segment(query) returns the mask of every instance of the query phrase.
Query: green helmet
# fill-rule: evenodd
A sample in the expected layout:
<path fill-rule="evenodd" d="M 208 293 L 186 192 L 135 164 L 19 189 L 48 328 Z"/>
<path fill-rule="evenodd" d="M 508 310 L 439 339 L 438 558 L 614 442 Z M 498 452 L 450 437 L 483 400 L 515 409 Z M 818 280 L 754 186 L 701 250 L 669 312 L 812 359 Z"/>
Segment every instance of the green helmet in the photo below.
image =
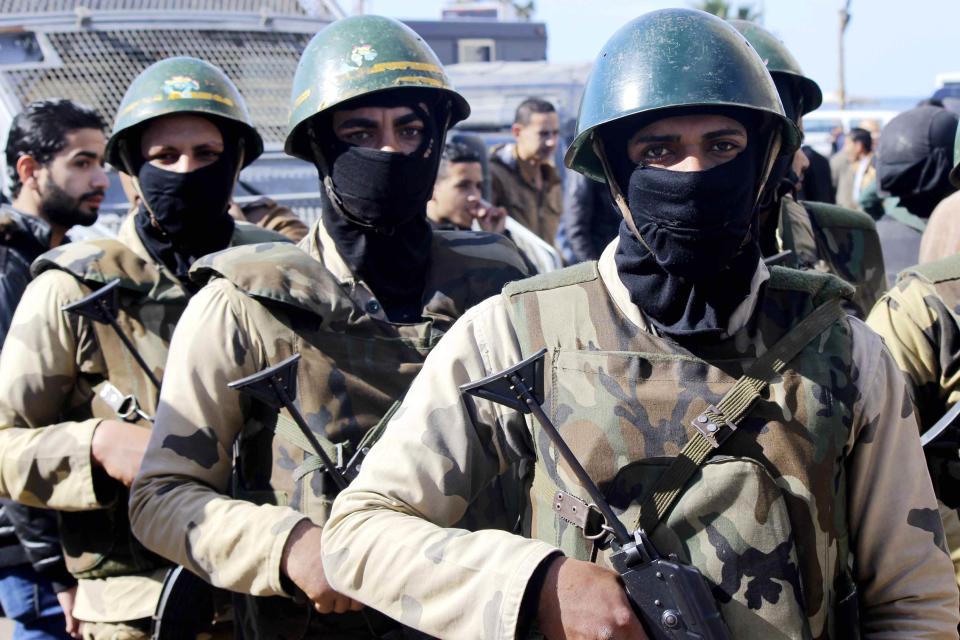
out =
<path fill-rule="evenodd" d="M 312 117 L 354 98 L 405 87 L 435 91 L 449 102 L 450 126 L 468 117 L 471 110 L 465 99 L 454 90 L 439 60 L 423 39 L 410 28 L 394 19 L 371 14 L 344 18 L 329 25 L 313 37 L 301 57 L 293 82 L 288 134 L 285 145 L 286 154 L 313 162 L 313 157 L 304 124 Z"/>
<path fill-rule="evenodd" d="M 950 182 L 956 187 L 960 188 L 960 126 L 958 126 L 955 138 L 954 155 L 954 166 L 950 174 Z"/>
<path fill-rule="evenodd" d="M 151 119 L 170 114 L 190 113 L 215 116 L 236 123 L 244 141 L 243 167 L 254 161 L 263 152 L 263 142 L 253 125 L 242 96 L 231 80 L 217 67 L 205 61 L 190 57 L 173 57 L 156 62 L 141 72 L 127 90 L 120 104 L 106 151 L 106 160 L 121 170 L 127 166 L 123 158 L 122 143 L 132 130 Z"/>
<path fill-rule="evenodd" d="M 804 115 L 813 111 L 821 105 L 823 97 L 820 87 L 815 81 L 804 75 L 799 64 L 783 43 L 767 30 L 753 22 L 741 20 L 731 20 L 730 22 L 747 40 L 755 49 L 771 74 L 776 79 L 778 75 L 793 79 L 803 98 L 803 109 L 800 115 Z"/>
<path fill-rule="evenodd" d="M 598 181 L 605 181 L 605 172 L 593 144 L 594 134 L 598 127 L 640 114 L 653 114 L 679 108 L 713 107 L 720 106 L 745 108 L 772 118 L 780 137 L 782 155 L 791 154 L 799 147 L 800 133 L 795 124 L 786 118 L 775 86 L 763 62 L 744 37 L 726 22 L 705 12 L 689 9 L 667 9 L 648 13 L 631 21 L 614 34 L 602 48 L 586 84 L 581 102 L 575 139 L 565 155 L 566 166 Z"/>

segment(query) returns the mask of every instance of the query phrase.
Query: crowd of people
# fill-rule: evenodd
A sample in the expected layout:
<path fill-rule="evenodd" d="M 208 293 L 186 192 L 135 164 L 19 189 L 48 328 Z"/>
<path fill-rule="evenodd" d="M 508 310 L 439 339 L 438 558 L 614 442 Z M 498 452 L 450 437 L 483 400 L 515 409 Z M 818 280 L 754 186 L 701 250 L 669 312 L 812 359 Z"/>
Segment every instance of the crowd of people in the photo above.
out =
<path fill-rule="evenodd" d="M 309 229 L 291 210 L 266 198 L 240 207 L 232 197 L 241 170 L 262 155 L 263 143 L 235 86 L 222 70 L 196 57 L 167 58 L 145 68 L 127 90 L 109 130 L 103 115 L 62 97 L 30 103 L 15 118 L 4 149 L 11 202 L 0 208 L 0 606 L 17 624 L 15 638 L 524 638 L 626 640 L 661 637 L 812 638 L 957 638 L 960 621 L 960 431 L 943 418 L 960 397 L 960 233 L 952 220 L 960 199 L 960 133 L 957 114 L 932 100 L 900 114 L 880 129 L 853 128 L 829 161 L 803 144 L 802 118 L 822 105 L 821 89 L 774 34 L 751 22 L 723 20 L 692 9 L 667 9 L 626 21 L 596 56 L 569 147 L 560 149 L 561 123 L 554 105 L 534 96 L 518 104 L 508 143 L 494 146 L 457 129 L 471 111 L 424 40 L 401 22 L 371 14 L 340 19 L 313 36 L 293 77 L 286 153 L 316 166 L 323 213 Z M 639 603 L 610 557 L 628 548 L 617 528 L 642 541 L 640 557 L 663 557 L 697 571 L 711 602 Z M 108 184 L 107 163 L 119 173 L 131 207 L 115 238 L 68 242 L 71 227 L 94 224 Z M 719 611 L 712 634 L 698 636 L 697 614 Z"/>

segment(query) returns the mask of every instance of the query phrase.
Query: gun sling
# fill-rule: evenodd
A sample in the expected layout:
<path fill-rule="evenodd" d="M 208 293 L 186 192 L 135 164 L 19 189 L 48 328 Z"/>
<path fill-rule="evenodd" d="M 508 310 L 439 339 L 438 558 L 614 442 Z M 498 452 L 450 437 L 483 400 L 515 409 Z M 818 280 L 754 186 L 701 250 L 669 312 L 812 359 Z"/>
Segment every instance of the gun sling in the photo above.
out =
<path fill-rule="evenodd" d="M 693 420 L 694 434 L 656 483 L 643 501 L 634 529 L 652 530 L 662 521 L 681 494 L 688 481 L 713 452 L 735 432 L 740 422 L 750 411 L 774 378 L 815 338 L 845 315 L 840 299 L 833 299 L 816 308 L 777 343 L 748 366 L 745 372 L 716 405 L 711 405 Z M 586 537 L 596 539 L 603 533 L 602 522 L 598 522 L 595 510 L 584 501 L 563 491 L 557 491 L 554 497 L 554 508 L 559 517 L 583 530 Z"/>

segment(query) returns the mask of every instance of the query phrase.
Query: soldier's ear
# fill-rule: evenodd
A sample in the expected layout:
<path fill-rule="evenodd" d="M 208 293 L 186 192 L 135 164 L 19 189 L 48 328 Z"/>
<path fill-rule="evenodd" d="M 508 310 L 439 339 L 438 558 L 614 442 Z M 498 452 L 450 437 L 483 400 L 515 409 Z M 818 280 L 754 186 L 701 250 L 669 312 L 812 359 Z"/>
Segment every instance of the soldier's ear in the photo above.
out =
<path fill-rule="evenodd" d="M 17 174 L 21 184 L 26 187 L 36 189 L 38 186 L 37 180 L 38 180 L 37 174 L 41 166 L 32 155 L 26 154 L 18 158 L 15 166 Z"/>

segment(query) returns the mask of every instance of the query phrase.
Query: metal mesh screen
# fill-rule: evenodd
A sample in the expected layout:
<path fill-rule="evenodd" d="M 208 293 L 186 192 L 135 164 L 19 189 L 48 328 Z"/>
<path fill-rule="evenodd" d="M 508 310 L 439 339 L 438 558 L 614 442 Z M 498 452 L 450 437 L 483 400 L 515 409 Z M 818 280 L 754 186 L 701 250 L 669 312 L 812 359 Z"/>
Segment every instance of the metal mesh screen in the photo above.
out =
<path fill-rule="evenodd" d="M 285 137 L 291 84 L 299 57 L 312 34 L 272 32 L 182 30 L 116 30 L 49 33 L 48 37 L 64 63 L 58 68 L 13 70 L 5 72 L 16 95 L 24 103 L 54 96 L 68 97 L 96 108 L 109 119 L 113 117 L 127 88 L 136 76 L 151 63 L 170 56 L 187 55 L 204 59 L 222 68 L 237 85 L 247 104 L 257 128 L 268 145 L 281 145 Z"/>
<path fill-rule="evenodd" d="M 78 6 L 97 11 L 136 10 L 160 10 L 219 11 L 223 9 L 225 4 L 222 0 L 0 0 L 0 14 L 52 12 L 74 11 Z M 307 15 L 298 0 L 229 0 L 229 10 L 237 12 L 260 12 L 263 8 L 274 13 Z"/>

